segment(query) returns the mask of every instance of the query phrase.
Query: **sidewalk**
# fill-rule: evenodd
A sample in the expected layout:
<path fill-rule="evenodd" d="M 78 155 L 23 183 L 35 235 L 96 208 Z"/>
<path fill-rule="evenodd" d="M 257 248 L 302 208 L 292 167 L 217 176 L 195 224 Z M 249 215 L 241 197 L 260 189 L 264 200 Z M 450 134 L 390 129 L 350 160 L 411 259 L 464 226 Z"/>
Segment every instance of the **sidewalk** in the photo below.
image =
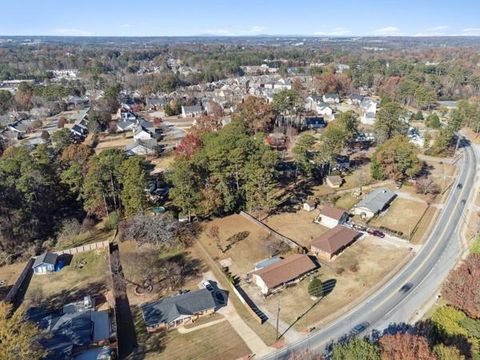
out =
<path fill-rule="evenodd" d="M 207 323 L 190 328 L 186 328 L 182 326 L 177 329 L 179 333 L 183 334 L 188 333 L 195 331 L 212 326 L 227 320 L 226 318 L 222 318 L 222 319 L 215 320 Z"/>

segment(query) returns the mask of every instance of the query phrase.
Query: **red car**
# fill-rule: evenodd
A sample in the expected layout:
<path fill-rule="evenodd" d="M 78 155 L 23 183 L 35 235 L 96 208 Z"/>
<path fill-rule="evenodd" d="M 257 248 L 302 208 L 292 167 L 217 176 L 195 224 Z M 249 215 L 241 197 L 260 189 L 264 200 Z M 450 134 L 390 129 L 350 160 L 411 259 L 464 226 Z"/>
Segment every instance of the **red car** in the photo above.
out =
<path fill-rule="evenodd" d="M 385 236 L 386 235 L 382 232 L 378 230 L 374 230 L 370 229 L 369 228 L 368 233 L 377 237 L 384 238 Z"/>

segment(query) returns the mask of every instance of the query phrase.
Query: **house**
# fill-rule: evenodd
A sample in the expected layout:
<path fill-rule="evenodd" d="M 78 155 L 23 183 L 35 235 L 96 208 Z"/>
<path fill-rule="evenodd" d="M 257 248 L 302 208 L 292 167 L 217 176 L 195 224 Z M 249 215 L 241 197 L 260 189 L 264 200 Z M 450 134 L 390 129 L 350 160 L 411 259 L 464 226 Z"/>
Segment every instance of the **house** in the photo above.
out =
<path fill-rule="evenodd" d="M 328 104 L 336 104 L 340 103 L 340 97 L 338 94 L 334 93 L 326 93 L 328 94 L 324 94 L 322 98 L 323 98 L 323 102 L 327 103 Z"/>
<path fill-rule="evenodd" d="M 309 256 L 302 254 L 294 254 L 280 261 L 265 267 L 252 273 L 254 283 L 260 288 L 262 294 L 267 295 L 278 290 L 282 287 L 299 281 L 318 267 L 318 266 Z"/>
<path fill-rule="evenodd" d="M 116 123 L 116 131 L 120 133 L 123 132 L 135 129 L 136 123 L 135 121 L 127 120 L 123 120 Z"/>
<path fill-rule="evenodd" d="M 340 176 L 336 175 L 331 175 L 333 176 L 327 176 L 326 178 L 326 182 L 329 187 L 336 189 L 340 188 L 343 183 L 343 179 Z"/>
<path fill-rule="evenodd" d="M 360 108 L 361 106 L 361 112 L 360 121 L 362 124 L 369 125 L 374 125 L 376 119 L 377 105 L 376 101 L 373 100 L 369 98 L 364 98 L 361 103 Z"/>
<path fill-rule="evenodd" d="M 76 136 L 82 138 L 86 137 L 88 133 L 88 127 L 84 125 L 80 124 L 76 124 L 69 130 Z"/>
<path fill-rule="evenodd" d="M 32 267 L 34 274 L 44 274 L 55 271 L 55 267 L 57 263 L 58 257 L 58 255 L 54 253 L 48 252 L 46 252 L 36 257 Z"/>
<path fill-rule="evenodd" d="M 184 118 L 191 117 L 195 117 L 200 115 L 203 113 L 202 108 L 202 107 L 198 105 L 193 105 L 195 106 L 182 106 L 182 117 Z"/>
<path fill-rule="evenodd" d="M 367 196 L 353 207 L 352 212 L 354 214 L 362 217 L 368 219 L 385 210 L 390 204 L 397 196 L 394 192 L 386 188 L 378 188 L 369 193 Z"/>
<path fill-rule="evenodd" d="M 136 126 L 133 132 L 133 137 L 135 141 L 138 141 L 143 140 L 141 141 L 149 140 L 153 139 L 152 133 L 143 127 L 141 126 Z"/>
<path fill-rule="evenodd" d="M 314 211 L 316 207 L 316 203 L 312 201 L 306 201 L 303 205 L 303 209 L 308 212 Z"/>
<path fill-rule="evenodd" d="M 147 97 L 146 100 L 146 106 L 148 110 L 158 110 L 162 108 L 168 103 L 168 99 L 165 97 Z"/>
<path fill-rule="evenodd" d="M 104 359 L 111 359 L 112 350 L 109 348 L 110 338 L 112 332 L 109 314 L 107 310 L 99 311 L 95 310 L 90 296 L 86 296 L 83 301 L 67 304 L 65 305 L 60 313 L 56 312 L 39 320 L 39 327 L 45 329 L 49 336 L 46 337 L 41 340 L 41 345 L 48 351 L 47 360 L 70 359 L 84 359 L 86 353 L 92 354 L 92 350 L 96 349 L 96 354 L 104 353 Z"/>
<path fill-rule="evenodd" d="M 316 256 L 325 260 L 330 261 L 340 254 L 344 249 L 350 245 L 362 235 L 360 232 L 354 230 L 341 225 L 336 226 L 312 241 L 311 250 Z"/>
<path fill-rule="evenodd" d="M 306 98 L 305 107 L 306 110 L 312 111 L 319 115 L 329 119 L 331 119 L 333 115 L 333 109 L 329 105 L 325 103 L 321 97 L 317 96 L 310 96 Z"/>
<path fill-rule="evenodd" d="M 158 153 L 158 145 L 156 140 L 154 139 L 149 139 L 145 140 L 137 140 L 130 144 L 125 146 L 125 151 L 129 156 L 138 155 L 157 155 Z"/>
<path fill-rule="evenodd" d="M 347 102 L 351 105 L 360 106 L 365 97 L 361 95 L 357 94 L 352 94 L 348 96 Z"/>
<path fill-rule="evenodd" d="M 324 119 L 321 117 L 306 117 L 304 123 L 305 123 L 305 127 L 309 129 L 315 129 L 313 130 L 321 129 L 325 127 L 326 127 L 326 123 Z"/>
<path fill-rule="evenodd" d="M 333 228 L 339 225 L 346 223 L 348 220 L 348 213 L 343 210 L 333 207 L 329 205 L 324 205 L 321 210 L 318 219 L 318 221 L 320 224 L 329 228 Z"/>
<path fill-rule="evenodd" d="M 212 292 L 206 289 L 194 291 L 170 297 L 166 297 L 154 302 L 148 303 L 141 305 L 142 314 L 148 332 L 153 332 L 159 330 L 168 330 L 182 325 L 191 323 L 201 317 L 215 312 L 216 304 Z"/>

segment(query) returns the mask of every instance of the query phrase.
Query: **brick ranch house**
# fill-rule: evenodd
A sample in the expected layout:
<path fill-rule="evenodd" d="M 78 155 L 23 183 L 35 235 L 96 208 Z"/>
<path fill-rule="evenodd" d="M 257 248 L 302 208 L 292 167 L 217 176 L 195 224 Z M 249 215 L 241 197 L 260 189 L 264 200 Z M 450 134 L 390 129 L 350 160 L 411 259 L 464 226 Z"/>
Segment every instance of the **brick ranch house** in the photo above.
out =
<path fill-rule="evenodd" d="M 191 323 L 204 316 L 214 313 L 216 308 L 216 304 L 212 294 L 209 290 L 205 289 L 194 291 L 170 297 L 163 298 L 157 301 L 141 305 L 142 313 L 148 332 L 153 332 L 161 330 L 168 330 L 182 325 Z"/>
<path fill-rule="evenodd" d="M 320 258 L 329 261 L 333 260 L 337 256 L 363 234 L 359 232 L 341 225 L 336 226 L 320 236 L 311 243 L 311 252 Z"/>
<path fill-rule="evenodd" d="M 263 295 L 267 295 L 279 290 L 283 287 L 300 281 L 303 278 L 319 267 L 308 255 L 299 254 L 295 254 L 289 256 L 286 258 L 255 271 L 252 274 L 254 283 L 259 287 Z"/>

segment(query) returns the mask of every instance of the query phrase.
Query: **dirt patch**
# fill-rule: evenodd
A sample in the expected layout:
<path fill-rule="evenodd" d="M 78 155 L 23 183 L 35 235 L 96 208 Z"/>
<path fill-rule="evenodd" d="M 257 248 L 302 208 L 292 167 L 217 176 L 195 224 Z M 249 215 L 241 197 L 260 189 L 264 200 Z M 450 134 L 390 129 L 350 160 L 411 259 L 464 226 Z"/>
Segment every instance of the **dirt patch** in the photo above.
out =
<path fill-rule="evenodd" d="M 330 284 L 331 292 L 315 307 L 306 315 L 296 323 L 295 327 L 299 330 L 304 330 L 310 326 L 319 322 L 366 294 L 381 282 L 386 281 L 385 277 L 397 266 L 402 262 L 409 253 L 407 249 L 400 248 L 391 244 L 385 243 L 371 237 L 366 237 L 350 247 L 332 263 L 326 264 L 319 269 L 318 276 L 324 283 Z M 280 304 L 280 318 L 288 324 L 292 323 L 309 308 L 314 304 L 315 300 L 312 300 L 308 294 L 308 286 L 309 280 L 305 279 L 296 286 L 284 290 L 266 299 L 261 296 L 258 288 L 252 284 L 244 287 L 260 308 L 265 309 L 272 314 L 276 313 L 278 304 Z"/>
<path fill-rule="evenodd" d="M 398 198 L 392 202 L 392 203 L 386 212 L 371 220 L 369 224 L 375 227 L 382 227 L 396 231 L 401 233 L 408 237 L 414 230 L 428 206 L 427 204 L 405 199 Z"/>
<path fill-rule="evenodd" d="M 421 244 L 426 240 L 427 236 L 427 232 L 431 225 L 433 220 L 435 219 L 439 212 L 437 208 L 430 206 L 426 211 L 416 227 L 416 231 L 413 233 L 410 241 L 414 244 Z"/>
<path fill-rule="evenodd" d="M 319 210 L 317 209 L 310 212 L 303 210 L 299 210 L 295 212 L 287 212 L 271 216 L 264 220 L 264 223 L 281 234 L 299 243 L 300 244 L 309 248 L 312 241 L 313 240 L 328 230 L 328 228 L 318 224 L 314 223 L 314 219 L 318 216 Z"/>

